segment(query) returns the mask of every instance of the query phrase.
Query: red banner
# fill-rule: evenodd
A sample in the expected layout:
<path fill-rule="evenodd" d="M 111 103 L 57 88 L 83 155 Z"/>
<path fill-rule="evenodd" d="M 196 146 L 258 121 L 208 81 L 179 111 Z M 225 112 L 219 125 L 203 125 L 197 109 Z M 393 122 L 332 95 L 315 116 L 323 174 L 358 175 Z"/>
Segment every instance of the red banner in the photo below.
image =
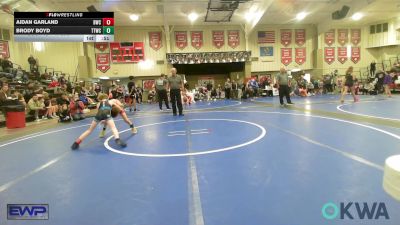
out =
<path fill-rule="evenodd" d="M 299 46 L 303 46 L 305 44 L 306 38 L 306 33 L 305 29 L 296 29 L 295 32 L 295 43 Z"/>
<path fill-rule="evenodd" d="M 335 31 L 336 30 L 332 29 L 326 32 L 325 33 L 324 38 L 326 45 L 331 46 L 335 41 Z"/>
<path fill-rule="evenodd" d="M 162 46 L 162 33 L 160 32 L 149 32 L 149 43 L 150 47 L 156 51 L 158 51 Z"/>
<path fill-rule="evenodd" d="M 99 53 L 97 54 L 96 55 L 96 68 L 102 72 L 104 73 L 108 71 L 110 68 L 110 55 L 107 53 Z"/>
<path fill-rule="evenodd" d="M 286 47 L 291 44 L 292 40 L 292 30 L 290 29 L 282 29 L 281 31 L 280 29 L 281 39 L 281 44 Z"/>
<path fill-rule="evenodd" d="M 326 63 L 330 64 L 334 62 L 335 60 L 335 48 L 333 47 L 325 47 L 324 58 Z"/>
<path fill-rule="evenodd" d="M 282 64 L 286 65 L 286 66 L 290 64 L 292 61 L 292 48 L 281 48 L 281 60 Z"/>
<path fill-rule="evenodd" d="M 0 41 L 0 55 L 2 55 L 4 59 L 6 59 L 10 57 L 9 46 L 7 41 Z"/>
<path fill-rule="evenodd" d="M 295 48 L 295 61 L 298 65 L 302 65 L 306 60 L 306 48 Z"/>
<path fill-rule="evenodd" d="M 110 43 L 95 43 L 95 48 L 102 52 L 104 52 L 107 48 L 108 50 L 109 44 Z"/>
<path fill-rule="evenodd" d="M 175 39 L 176 47 L 182 50 L 182 49 L 186 48 L 188 43 L 187 38 L 187 32 L 185 31 L 175 31 Z"/>
<path fill-rule="evenodd" d="M 354 45 L 358 45 L 361 41 L 361 29 L 351 29 L 351 41 Z"/>
<path fill-rule="evenodd" d="M 357 64 L 359 62 L 360 58 L 360 47 L 352 47 L 351 50 L 351 59 L 353 62 L 353 63 Z"/>
<path fill-rule="evenodd" d="M 346 62 L 348 58 L 347 57 L 347 47 L 338 47 L 337 50 L 338 57 L 338 61 L 343 64 Z"/>
<path fill-rule="evenodd" d="M 234 49 L 235 48 L 240 44 L 240 35 L 239 30 L 229 30 L 228 33 L 228 46 L 229 46 Z"/>
<path fill-rule="evenodd" d="M 220 48 L 224 45 L 224 40 L 225 40 L 224 36 L 224 32 L 223 30 L 221 31 L 212 31 L 212 41 L 214 46 L 219 49 Z"/>
<path fill-rule="evenodd" d="M 338 29 L 338 43 L 343 46 L 348 43 L 348 29 Z"/>
<path fill-rule="evenodd" d="M 203 45 L 203 32 L 201 31 L 193 31 L 189 32 L 191 33 L 191 43 L 192 47 L 194 47 L 196 49 L 200 49 Z"/>

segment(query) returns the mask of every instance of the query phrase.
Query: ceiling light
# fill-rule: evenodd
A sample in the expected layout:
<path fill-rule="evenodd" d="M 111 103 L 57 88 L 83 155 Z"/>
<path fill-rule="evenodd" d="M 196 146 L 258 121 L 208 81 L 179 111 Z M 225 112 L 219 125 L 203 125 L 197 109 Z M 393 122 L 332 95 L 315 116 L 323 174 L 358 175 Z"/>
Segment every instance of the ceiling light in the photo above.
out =
<path fill-rule="evenodd" d="M 110 79 L 108 76 L 103 76 L 99 77 L 99 79 L 107 80 Z"/>
<path fill-rule="evenodd" d="M 132 14 L 128 17 L 133 21 L 138 21 L 139 19 L 139 15 L 135 14 Z"/>
<path fill-rule="evenodd" d="M 192 22 L 195 22 L 193 21 L 197 20 L 198 16 L 199 17 L 197 13 L 193 12 L 188 15 L 188 19 Z"/>
<path fill-rule="evenodd" d="M 359 13 L 354 13 L 351 18 L 356 21 L 360 20 L 363 16 L 363 14 Z"/>
<path fill-rule="evenodd" d="M 245 14 L 245 18 L 247 22 L 251 22 L 253 19 L 255 15 L 255 13 L 253 12 L 248 12 Z"/>
<path fill-rule="evenodd" d="M 300 21 L 304 19 L 307 15 L 307 13 L 303 12 L 301 12 L 296 15 L 296 19 Z"/>

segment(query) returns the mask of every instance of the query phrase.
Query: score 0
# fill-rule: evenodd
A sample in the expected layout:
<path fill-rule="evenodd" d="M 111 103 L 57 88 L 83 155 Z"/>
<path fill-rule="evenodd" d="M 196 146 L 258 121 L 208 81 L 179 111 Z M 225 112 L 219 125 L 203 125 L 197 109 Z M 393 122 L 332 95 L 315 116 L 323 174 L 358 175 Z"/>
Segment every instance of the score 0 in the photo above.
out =
<path fill-rule="evenodd" d="M 103 18 L 103 26 L 114 26 L 114 18 Z"/>

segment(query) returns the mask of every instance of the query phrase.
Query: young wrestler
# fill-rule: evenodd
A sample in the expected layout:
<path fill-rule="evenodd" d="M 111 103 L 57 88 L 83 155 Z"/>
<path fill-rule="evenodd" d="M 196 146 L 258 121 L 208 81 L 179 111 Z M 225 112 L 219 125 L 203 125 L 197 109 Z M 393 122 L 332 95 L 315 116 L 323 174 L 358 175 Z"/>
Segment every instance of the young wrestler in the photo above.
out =
<path fill-rule="evenodd" d="M 108 95 L 106 94 L 100 94 L 98 98 L 99 102 L 97 108 L 97 113 L 91 125 L 88 130 L 87 130 L 75 141 L 71 147 L 73 150 L 77 149 L 82 141 L 91 134 L 91 133 L 96 127 L 99 122 L 104 121 L 111 129 L 113 133 L 115 140 L 116 143 L 122 147 L 126 147 L 126 143 L 125 143 L 121 140 L 120 140 L 118 131 L 113 120 L 111 116 L 111 114 L 112 106 L 116 103 L 108 101 Z"/>
<path fill-rule="evenodd" d="M 111 112 L 112 119 L 118 116 L 118 114 L 120 114 L 125 122 L 130 126 L 131 130 L 132 133 L 135 134 L 137 133 L 137 129 L 129 119 L 126 114 L 123 108 L 124 106 L 119 100 L 115 99 L 112 99 L 108 101 L 113 104 Z M 105 136 L 107 124 L 105 123 L 103 128 L 99 135 L 100 138 L 102 138 Z"/>

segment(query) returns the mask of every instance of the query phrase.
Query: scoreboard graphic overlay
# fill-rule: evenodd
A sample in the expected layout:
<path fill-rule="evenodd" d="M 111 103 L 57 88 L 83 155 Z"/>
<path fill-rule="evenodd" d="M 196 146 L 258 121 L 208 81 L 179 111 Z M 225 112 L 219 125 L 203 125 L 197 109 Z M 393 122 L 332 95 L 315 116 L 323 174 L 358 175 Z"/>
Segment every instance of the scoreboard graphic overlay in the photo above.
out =
<path fill-rule="evenodd" d="M 18 42 L 114 42 L 114 12 L 15 12 L 14 17 L 14 39 Z"/>

